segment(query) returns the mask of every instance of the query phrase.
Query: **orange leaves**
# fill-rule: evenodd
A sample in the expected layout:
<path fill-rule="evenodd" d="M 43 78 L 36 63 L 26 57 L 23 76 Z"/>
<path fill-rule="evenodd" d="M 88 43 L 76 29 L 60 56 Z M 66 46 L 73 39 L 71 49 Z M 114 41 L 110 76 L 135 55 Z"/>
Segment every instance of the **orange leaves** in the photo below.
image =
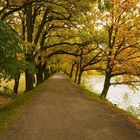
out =
<path fill-rule="evenodd" d="M 133 14 L 137 14 L 135 13 L 140 10 L 137 9 L 139 9 L 138 5 L 139 1 L 137 0 L 123 0 L 125 1 L 117 0 L 111 0 L 111 1 L 113 5 L 113 7 L 110 12 L 114 18 L 115 17 L 120 18 L 120 16 L 124 16 L 124 18 L 130 18 Z"/>
<path fill-rule="evenodd" d="M 12 5 L 21 5 L 25 2 L 27 2 L 27 0 L 9 0 L 9 3 Z"/>
<path fill-rule="evenodd" d="M 122 7 L 126 7 L 132 5 L 130 6 L 135 5 L 137 5 L 139 2 L 139 0 L 110 0 L 111 3 L 115 5 L 119 5 L 119 3 Z"/>
<path fill-rule="evenodd" d="M 127 0 L 131 3 L 138 4 L 140 1 L 140 0 Z"/>

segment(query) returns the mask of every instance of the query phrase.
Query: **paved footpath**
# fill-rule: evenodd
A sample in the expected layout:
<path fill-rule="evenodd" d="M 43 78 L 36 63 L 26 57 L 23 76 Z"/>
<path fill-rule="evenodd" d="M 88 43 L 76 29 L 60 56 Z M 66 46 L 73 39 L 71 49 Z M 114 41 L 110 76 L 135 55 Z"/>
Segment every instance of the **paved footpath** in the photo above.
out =
<path fill-rule="evenodd" d="M 11 126 L 0 140 L 140 140 L 140 131 L 138 130 L 127 121 L 128 120 L 118 113 L 114 113 L 110 108 L 94 101 L 87 99 L 84 95 L 84 91 L 77 86 L 75 86 L 68 81 L 68 80 L 64 78 L 63 74 L 56 74 L 50 79 L 43 90 L 35 97 L 32 100 L 29 104 L 20 115 L 14 124 Z"/>

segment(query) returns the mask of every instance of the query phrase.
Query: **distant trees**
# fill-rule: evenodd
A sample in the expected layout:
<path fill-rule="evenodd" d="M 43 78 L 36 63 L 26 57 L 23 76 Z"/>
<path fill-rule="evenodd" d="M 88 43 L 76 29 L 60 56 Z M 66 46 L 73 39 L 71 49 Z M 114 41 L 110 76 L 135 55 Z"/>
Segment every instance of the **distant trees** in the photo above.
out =
<path fill-rule="evenodd" d="M 79 30 L 84 29 L 86 33 L 90 35 L 91 43 L 82 45 L 82 40 L 80 45 L 76 46 L 78 54 L 76 58 L 71 63 L 71 72 L 75 70 L 75 76 L 76 74 L 75 82 L 78 76 L 78 83 L 80 83 L 81 73 L 85 71 L 92 70 L 96 70 L 105 75 L 104 87 L 101 94 L 101 98 L 106 98 L 109 88 L 112 85 L 122 84 L 126 84 L 130 86 L 135 86 L 135 84 L 140 82 L 140 71 L 139 73 L 140 65 L 139 66 L 140 58 L 140 43 L 139 36 L 140 32 L 139 28 L 140 28 L 139 24 L 140 20 L 139 13 L 139 7 L 137 1 L 126 1 L 109 1 L 112 6 L 109 10 L 102 10 L 98 9 L 96 5 L 93 5 L 92 10 L 86 16 L 84 23 L 80 26 Z M 88 41 L 88 37 L 84 36 L 85 40 Z M 89 49 L 89 53 L 85 54 Z M 70 77 L 71 73 L 70 71 Z"/>
<path fill-rule="evenodd" d="M 0 5 L 0 18 L 16 30 L 22 40 L 20 51 L 24 52 L 24 57 L 28 64 L 32 64 L 36 69 L 37 84 L 39 84 L 52 73 L 55 71 L 51 69 L 63 70 L 79 84 L 80 84 L 82 75 L 85 71 L 94 70 L 99 71 L 100 73 L 105 75 L 105 81 L 103 90 L 101 94 L 101 98 L 106 98 L 110 86 L 116 84 L 127 84 L 132 86 L 135 83 L 139 82 L 139 67 L 140 54 L 139 50 L 140 46 L 139 33 L 140 35 L 140 27 L 139 25 L 140 21 L 138 1 L 123 0 L 121 1 L 106 0 L 102 1 L 101 0 L 87 1 L 62 0 L 58 1 L 46 0 L 34 0 L 26 1 L 28 0 L 17 1 L 15 5 L 14 0 L 1 0 Z M 32 68 L 25 68 L 26 86 L 26 91 L 33 89 L 33 79 L 34 73 Z M 112 82 L 112 78 L 116 80 Z M 15 39 L 12 40 L 17 40 L 14 34 Z M 16 34 L 13 30 L 12 33 Z"/>

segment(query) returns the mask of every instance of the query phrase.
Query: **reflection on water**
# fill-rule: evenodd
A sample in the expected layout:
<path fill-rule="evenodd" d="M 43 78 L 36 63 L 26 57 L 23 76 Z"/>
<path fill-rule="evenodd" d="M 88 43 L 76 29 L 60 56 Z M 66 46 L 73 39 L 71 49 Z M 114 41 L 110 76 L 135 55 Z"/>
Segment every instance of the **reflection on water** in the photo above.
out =
<path fill-rule="evenodd" d="M 120 108 L 124 108 L 123 109 L 131 111 L 132 113 L 140 118 L 140 86 L 139 88 L 138 86 L 139 90 L 134 91 L 127 86 L 125 85 L 118 85 L 116 86 L 111 86 L 108 93 L 107 98 L 110 101 L 115 104 Z M 92 77 L 88 79 L 84 79 L 84 83 L 86 83 L 87 88 L 94 92 L 98 93 L 99 94 L 100 94 L 103 88 L 104 77 L 102 76 L 92 76 Z"/>

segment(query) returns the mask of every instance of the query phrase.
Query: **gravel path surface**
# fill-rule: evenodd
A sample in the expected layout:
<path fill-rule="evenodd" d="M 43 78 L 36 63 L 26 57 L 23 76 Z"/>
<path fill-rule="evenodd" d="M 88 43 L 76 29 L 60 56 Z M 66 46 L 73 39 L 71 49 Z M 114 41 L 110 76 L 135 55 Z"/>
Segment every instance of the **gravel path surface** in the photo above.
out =
<path fill-rule="evenodd" d="M 77 86 L 75 86 L 65 79 L 64 75 L 59 73 L 53 76 L 47 83 L 42 92 L 32 99 L 32 100 L 29 104 L 20 115 L 16 121 L 6 132 L 0 139 L 1 140 L 140 140 L 140 132 L 126 120 L 123 116 L 118 113 L 114 113 L 110 108 L 94 101 L 87 99 L 84 95 L 84 91 Z"/>

